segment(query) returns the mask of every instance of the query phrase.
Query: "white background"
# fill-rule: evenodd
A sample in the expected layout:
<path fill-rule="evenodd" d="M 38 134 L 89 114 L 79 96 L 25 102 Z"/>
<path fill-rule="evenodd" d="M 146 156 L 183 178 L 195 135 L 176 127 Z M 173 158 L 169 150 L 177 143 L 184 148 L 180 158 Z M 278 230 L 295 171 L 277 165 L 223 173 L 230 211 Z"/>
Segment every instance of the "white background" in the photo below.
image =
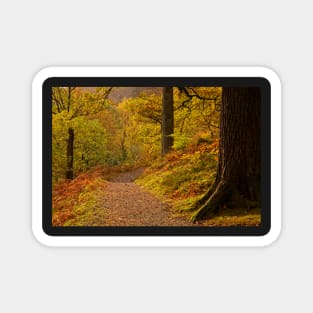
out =
<path fill-rule="evenodd" d="M 310 312 L 313 308 L 311 294 L 313 260 L 312 255 L 312 150 L 311 143 L 313 107 L 311 98 L 313 61 L 311 8 L 309 1 L 196 1 L 76 1 L 2 1 L 0 5 L 0 87 L 0 129 L 0 176 L 1 207 L 0 312 L 166 312 L 266 312 L 287 311 Z M 36 72 L 44 67 L 54 65 L 249 65 L 270 67 L 280 75 L 283 84 L 284 158 L 283 230 L 280 239 L 271 246 L 263 248 L 110 248 L 47 248 L 36 242 L 31 232 L 31 81 Z"/>

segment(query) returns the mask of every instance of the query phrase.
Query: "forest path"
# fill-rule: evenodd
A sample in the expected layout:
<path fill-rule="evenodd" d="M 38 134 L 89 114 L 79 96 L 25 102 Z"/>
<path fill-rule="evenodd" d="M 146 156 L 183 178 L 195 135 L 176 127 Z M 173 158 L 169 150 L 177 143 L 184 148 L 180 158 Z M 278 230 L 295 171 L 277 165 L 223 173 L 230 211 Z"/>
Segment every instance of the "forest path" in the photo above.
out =
<path fill-rule="evenodd" d="M 140 168 L 138 169 L 118 174 L 111 178 L 109 182 L 106 183 L 102 200 L 105 211 L 104 217 L 98 222 L 98 226 L 191 226 L 192 224 L 187 220 L 182 217 L 174 215 L 170 206 L 158 199 L 149 192 L 134 183 L 134 180 L 141 175 L 144 169 Z"/>

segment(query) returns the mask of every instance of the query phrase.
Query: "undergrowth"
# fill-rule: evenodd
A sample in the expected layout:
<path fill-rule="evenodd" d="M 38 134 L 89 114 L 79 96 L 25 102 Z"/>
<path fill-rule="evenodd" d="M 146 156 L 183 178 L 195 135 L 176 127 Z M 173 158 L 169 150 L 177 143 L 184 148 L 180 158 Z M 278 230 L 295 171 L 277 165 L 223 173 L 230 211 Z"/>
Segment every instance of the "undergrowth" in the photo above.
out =
<path fill-rule="evenodd" d="M 182 208 L 187 207 L 187 204 L 198 198 L 212 183 L 216 174 L 217 156 L 215 151 L 216 149 L 216 143 L 211 144 L 203 143 L 196 146 L 192 146 L 183 151 L 174 151 L 165 156 L 164 159 L 151 165 L 150 168 L 146 169 L 144 175 L 137 179 L 136 183 L 145 187 L 155 194 L 162 197 L 164 196 L 168 199 L 175 200 L 174 203 L 176 207 L 178 206 Z"/>
<path fill-rule="evenodd" d="M 80 175 L 73 180 L 69 181 L 65 181 L 56 185 L 53 187 L 52 202 L 52 226 L 91 226 L 92 221 L 94 221 L 94 217 L 101 218 L 105 213 L 100 202 L 103 191 L 108 175 L 105 168 L 98 167 L 93 170 Z"/>
<path fill-rule="evenodd" d="M 162 160 L 151 165 L 140 178 L 136 180 L 136 183 L 146 188 L 157 196 L 170 203 L 176 211 L 190 219 L 192 213 L 188 211 L 193 203 L 194 203 L 205 193 L 215 180 L 217 164 L 217 141 L 210 143 L 203 143 L 191 146 L 187 149 L 183 151 L 174 151 L 165 156 Z M 216 215 L 206 220 L 196 223 L 208 226 L 259 226 L 261 219 L 260 209 L 247 210 L 240 208 L 227 208 L 225 207 L 220 209 Z"/>
<path fill-rule="evenodd" d="M 208 189 L 215 180 L 217 161 L 217 142 L 210 143 L 204 143 L 192 145 L 186 149 L 171 152 L 162 159 L 157 160 L 149 167 L 145 169 L 144 174 L 136 180 L 137 184 L 142 186 L 160 198 L 170 203 L 177 215 L 183 215 L 190 219 L 191 214 L 188 210 Z M 105 167 L 101 166 L 80 175 L 71 181 L 65 181 L 53 186 L 53 217 L 52 222 L 53 226 L 92 226 L 100 220 L 105 218 L 105 210 L 103 207 L 103 200 L 106 181 L 119 173 L 130 170 L 132 168 L 127 166 L 121 167 Z M 215 216 L 196 223 L 200 225 L 211 226 L 259 226 L 261 218 L 260 209 L 254 209 L 248 210 L 240 208 L 232 208 L 222 207 Z"/>

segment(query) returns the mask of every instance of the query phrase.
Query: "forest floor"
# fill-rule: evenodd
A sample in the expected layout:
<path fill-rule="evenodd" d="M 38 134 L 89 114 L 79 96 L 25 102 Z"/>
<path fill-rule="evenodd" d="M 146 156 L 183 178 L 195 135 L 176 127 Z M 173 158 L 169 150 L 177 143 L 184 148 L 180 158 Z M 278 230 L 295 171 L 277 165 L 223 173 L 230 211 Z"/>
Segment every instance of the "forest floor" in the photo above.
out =
<path fill-rule="evenodd" d="M 120 173 L 103 174 L 101 170 L 83 174 L 72 181 L 61 184 L 54 190 L 53 200 L 53 225 L 58 226 L 193 226 L 186 215 L 174 211 L 171 205 L 162 200 L 143 187 L 135 184 L 134 180 L 143 173 L 144 168 L 139 168 Z"/>
<path fill-rule="evenodd" d="M 192 213 L 186 210 L 192 202 L 196 201 L 212 182 L 215 176 L 215 163 L 208 167 L 208 162 L 199 162 L 198 154 L 192 153 L 180 155 L 176 153 L 169 156 L 164 162 L 155 167 L 133 169 L 129 168 L 115 168 L 97 167 L 78 176 L 73 181 L 65 181 L 53 186 L 53 214 L 52 225 L 57 226 L 208 226 L 215 227 L 244 226 L 259 226 L 261 219 L 260 208 L 248 209 L 223 207 L 219 209 L 218 213 L 214 216 L 194 224 L 189 221 Z"/>

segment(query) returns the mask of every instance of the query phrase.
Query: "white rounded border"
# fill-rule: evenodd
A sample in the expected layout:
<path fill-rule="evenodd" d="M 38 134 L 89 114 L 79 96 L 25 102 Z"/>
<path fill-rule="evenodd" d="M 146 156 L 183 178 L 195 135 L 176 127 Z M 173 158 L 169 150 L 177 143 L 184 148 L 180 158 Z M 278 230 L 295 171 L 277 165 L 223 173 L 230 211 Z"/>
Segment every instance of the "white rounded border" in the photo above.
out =
<path fill-rule="evenodd" d="M 264 67 L 48 67 L 37 73 L 33 80 L 32 89 L 32 228 L 35 238 L 41 243 L 48 246 L 147 246 L 182 246 L 186 247 L 191 246 L 264 246 L 273 243 L 279 236 L 281 230 L 282 188 L 281 182 L 282 176 L 281 170 L 282 132 L 281 84 L 278 75 L 273 71 Z M 271 86 L 271 230 L 263 236 L 49 236 L 43 231 L 42 224 L 42 84 L 49 77 L 74 77 L 82 77 L 262 77 L 267 79 Z"/>

